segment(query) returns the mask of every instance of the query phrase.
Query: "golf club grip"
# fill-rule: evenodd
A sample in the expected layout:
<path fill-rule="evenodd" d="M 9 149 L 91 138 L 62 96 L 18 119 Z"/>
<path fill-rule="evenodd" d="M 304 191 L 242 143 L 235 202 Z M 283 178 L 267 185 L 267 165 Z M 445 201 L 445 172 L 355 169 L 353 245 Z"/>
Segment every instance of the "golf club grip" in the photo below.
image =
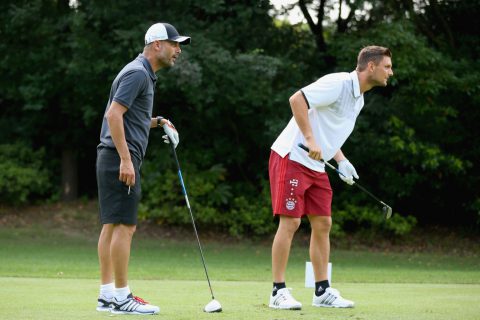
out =
<path fill-rule="evenodd" d="M 323 159 L 318 160 L 322 163 L 323 163 L 329 167 L 334 170 L 339 174 L 343 176 L 344 176 L 340 171 L 328 162 Z M 299 147 L 308 153 L 310 151 L 308 147 L 301 143 L 298 143 L 298 147 Z"/>
<path fill-rule="evenodd" d="M 186 190 L 183 180 L 183 176 L 182 176 L 180 164 L 176 153 L 175 146 L 171 142 L 171 140 L 169 144 L 170 144 L 175 161 L 178 169 L 177 172 L 181 185 L 183 194 L 184 194 L 186 202 L 188 207 L 190 207 Z"/>
<path fill-rule="evenodd" d="M 302 143 L 298 143 L 298 147 L 299 147 L 304 150 L 304 151 L 309 152 L 309 148 L 303 144 Z"/>
<path fill-rule="evenodd" d="M 170 143 L 168 143 L 171 147 L 175 162 L 176 162 L 177 167 L 179 171 L 181 170 L 180 166 L 176 152 L 174 144 L 171 142 L 169 138 L 168 137 L 169 142 Z"/>

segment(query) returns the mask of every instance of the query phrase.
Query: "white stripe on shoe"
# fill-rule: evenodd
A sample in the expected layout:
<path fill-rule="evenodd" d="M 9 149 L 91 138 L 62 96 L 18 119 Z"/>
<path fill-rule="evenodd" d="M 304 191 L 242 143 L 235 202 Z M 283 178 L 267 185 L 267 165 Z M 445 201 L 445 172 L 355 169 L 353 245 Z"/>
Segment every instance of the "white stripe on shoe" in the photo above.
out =
<path fill-rule="evenodd" d="M 113 300 L 111 312 L 115 314 L 138 314 L 142 315 L 157 314 L 159 313 L 160 309 L 159 307 L 151 305 L 140 299 L 136 299 L 132 294 L 129 294 L 125 300 L 119 301 L 115 298 Z"/>
<path fill-rule="evenodd" d="M 313 295 L 312 305 L 318 307 L 324 307 L 345 308 L 350 308 L 354 307 L 354 302 L 341 297 L 339 291 L 330 287 L 325 290 L 324 294 L 320 296 Z"/>
<path fill-rule="evenodd" d="M 270 301 L 269 306 L 271 308 L 277 309 L 292 310 L 300 310 L 302 306 L 302 304 L 294 299 L 290 292 L 289 288 L 278 289 L 276 296 L 271 295 L 270 297 Z"/>

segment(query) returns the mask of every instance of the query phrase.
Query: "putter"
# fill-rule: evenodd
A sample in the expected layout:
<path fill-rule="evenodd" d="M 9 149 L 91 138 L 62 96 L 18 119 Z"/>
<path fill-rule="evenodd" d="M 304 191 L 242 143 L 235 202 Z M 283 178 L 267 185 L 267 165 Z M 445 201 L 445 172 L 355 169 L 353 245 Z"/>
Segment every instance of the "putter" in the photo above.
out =
<path fill-rule="evenodd" d="M 378 202 L 382 205 L 382 211 L 386 219 L 390 218 L 392 214 L 392 208 L 388 205 L 386 204 L 373 194 L 355 181 L 354 180 L 354 185 L 356 186 Z M 331 165 L 328 161 L 324 161 L 322 158 L 320 161 L 335 171 L 340 175 L 344 177 L 346 177 L 343 173 L 338 170 L 335 166 Z M 307 152 L 309 152 L 309 148 L 303 144 L 299 142 L 298 146 Z"/>
<path fill-rule="evenodd" d="M 209 277 L 202 248 L 198 234 L 195 222 L 191 207 L 189 202 L 187 193 L 183 179 L 180 164 L 176 152 L 175 147 L 169 139 L 169 143 L 172 149 L 172 151 L 178 170 L 178 175 L 184 196 L 187 207 L 189 211 L 193 227 L 196 237 L 199 251 L 206 276 L 207 280 L 209 286 L 212 299 L 204 308 L 203 310 L 208 313 L 217 312 L 221 312 L 222 310 L 221 304 L 215 299 Z"/>

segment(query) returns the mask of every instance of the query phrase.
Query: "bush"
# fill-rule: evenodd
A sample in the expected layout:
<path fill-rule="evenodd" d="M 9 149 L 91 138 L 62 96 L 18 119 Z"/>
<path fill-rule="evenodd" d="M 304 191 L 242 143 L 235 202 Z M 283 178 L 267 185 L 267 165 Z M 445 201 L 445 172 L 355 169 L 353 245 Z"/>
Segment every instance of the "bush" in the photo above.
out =
<path fill-rule="evenodd" d="M 262 188 L 260 193 L 245 195 L 237 197 L 233 200 L 231 209 L 229 212 L 229 218 L 225 221 L 225 225 L 228 226 L 229 233 L 238 237 L 251 235 L 256 236 L 272 234 L 276 229 L 277 225 L 274 221 L 272 213 L 269 184 L 267 180 L 264 180 L 261 184 Z"/>
<path fill-rule="evenodd" d="M 332 235 L 340 237 L 344 236 L 348 233 L 357 233 L 374 236 L 380 233 L 387 235 L 403 236 L 409 234 L 415 226 L 417 222 L 415 217 L 409 215 L 405 217 L 399 214 L 394 212 L 391 218 L 386 221 L 379 207 L 360 207 L 352 205 L 346 205 L 344 208 L 337 211 L 332 215 L 334 222 L 332 226 Z"/>
<path fill-rule="evenodd" d="M 259 177 L 256 183 L 232 180 L 222 163 L 211 166 L 194 157 L 202 157 L 203 153 L 187 150 L 178 150 L 181 161 L 183 177 L 196 223 L 199 229 L 212 232 L 219 232 L 237 237 L 252 237 L 268 235 L 273 235 L 277 227 L 272 215 L 269 182 L 265 177 Z M 169 152 L 163 148 L 154 148 L 142 166 L 142 187 L 143 199 L 140 204 L 139 219 L 147 219 L 162 225 L 187 227 L 191 227 L 191 221 L 175 168 L 175 164 Z M 336 200 L 333 215 L 332 236 L 342 237 L 349 233 L 370 234 L 374 236 L 378 234 L 401 236 L 409 234 L 418 221 L 412 216 L 405 217 L 395 212 L 390 220 L 385 220 L 380 207 L 358 206 L 357 201 L 351 202 L 342 201 L 341 198 Z"/>
<path fill-rule="evenodd" d="M 200 172 L 194 165 L 188 165 L 188 169 L 182 172 L 190 203 L 197 225 L 200 229 L 223 232 L 237 237 L 252 235 L 263 235 L 269 233 L 275 229 L 271 212 L 268 183 L 264 181 L 260 195 L 256 192 L 241 190 L 234 193 L 240 196 L 233 196 L 232 187 L 226 178 L 226 171 L 222 165 L 218 164 Z M 142 189 L 143 197 L 139 211 L 139 219 L 154 220 L 157 224 L 189 227 L 192 222 L 186 206 L 177 174 L 172 169 L 162 170 L 160 175 L 159 170 L 155 168 L 157 161 L 146 161 L 142 169 L 143 173 Z"/>
<path fill-rule="evenodd" d="M 19 143 L 7 144 L 0 145 L 0 202 L 13 205 L 24 204 L 29 201 L 48 193 L 51 188 L 49 173 L 43 166 L 45 158 L 45 153 L 43 149 L 35 151 L 23 144 Z"/>

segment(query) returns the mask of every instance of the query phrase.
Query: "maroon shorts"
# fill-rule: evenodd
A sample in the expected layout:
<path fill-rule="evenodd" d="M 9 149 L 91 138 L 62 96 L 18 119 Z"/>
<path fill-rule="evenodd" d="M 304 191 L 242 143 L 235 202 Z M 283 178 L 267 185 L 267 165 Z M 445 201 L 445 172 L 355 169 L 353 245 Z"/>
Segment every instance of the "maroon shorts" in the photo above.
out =
<path fill-rule="evenodd" d="M 283 158 L 275 152 L 271 151 L 269 163 L 269 172 L 273 215 L 286 215 L 299 218 L 305 215 L 312 215 L 331 216 L 331 211 L 332 192 L 327 173 L 314 171 L 297 162 L 289 160 L 288 155 Z"/>

